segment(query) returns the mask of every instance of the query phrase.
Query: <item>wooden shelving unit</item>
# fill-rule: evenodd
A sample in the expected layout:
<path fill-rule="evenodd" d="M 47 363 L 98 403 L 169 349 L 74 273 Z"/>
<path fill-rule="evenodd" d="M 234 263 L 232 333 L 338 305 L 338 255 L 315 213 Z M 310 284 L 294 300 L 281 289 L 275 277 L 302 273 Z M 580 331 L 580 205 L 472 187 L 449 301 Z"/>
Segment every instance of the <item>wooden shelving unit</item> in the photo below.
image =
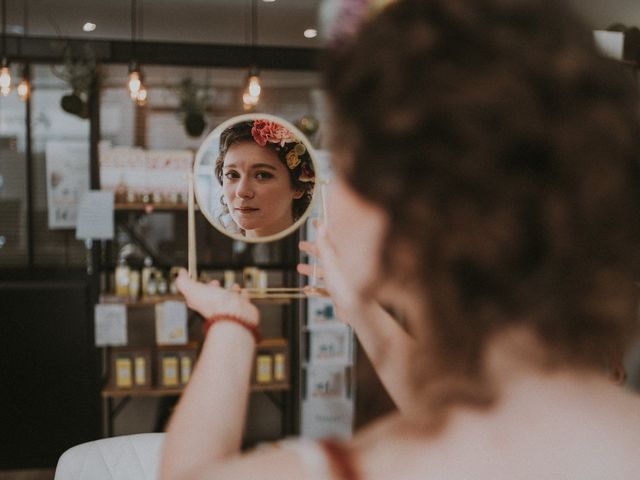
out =
<path fill-rule="evenodd" d="M 133 330 L 129 332 L 130 346 L 149 350 L 149 368 L 153 368 L 149 384 L 117 387 L 111 376 L 113 369 L 110 353 L 106 348 L 103 353 L 103 387 L 100 391 L 102 401 L 103 435 L 108 436 L 118 433 L 116 418 L 127 405 L 139 403 L 145 397 L 158 400 L 160 420 L 169 411 L 170 405 L 182 394 L 184 386 L 181 382 L 165 387 L 161 386 L 158 374 L 159 352 L 152 336 L 154 310 L 156 305 L 169 301 L 184 301 L 184 297 L 179 294 L 144 296 L 134 299 L 113 294 L 114 283 L 111 277 L 116 267 L 116 253 L 120 246 L 115 241 L 105 247 L 105 254 L 100 261 L 100 271 L 104 272 L 103 291 L 98 300 L 102 304 L 117 304 L 126 306 Z M 260 292 L 254 291 L 252 301 L 267 312 L 268 324 L 265 328 L 267 334 L 285 338 L 267 338 L 257 345 L 255 363 L 251 381 L 250 392 L 258 396 L 254 402 L 259 405 L 266 400 L 275 406 L 280 412 L 281 436 L 297 434 L 299 422 L 299 326 L 300 305 L 298 300 L 273 294 L 260 298 Z M 269 271 L 275 288 L 296 286 L 297 242 L 289 241 L 274 250 L 273 256 L 262 253 L 254 260 L 245 252 L 231 252 L 232 243 L 225 240 L 216 240 L 225 249 L 229 249 L 227 255 L 198 255 L 199 260 L 207 257 L 207 261 L 198 263 L 198 270 L 219 277 L 224 270 L 233 270 L 237 273 L 249 266 Z M 145 216 L 163 212 L 174 217 L 172 222 L 179 226 L 186 220 L 182 215 L 188 211 L 185 204 L 134 202 L 136 203 L 115 203 L 115 221 L 130 243 L 137 244 L 145 254 L 155 257 L 152 252 L 158 247 L 147 242 L 146 233 L 142 234 L 135 229 L 139 222 L 154 223 Z M 159 259 L 153 258 L 155 265 L 166 270 L 184 260 L 178 255 L 174 258 L 165 250 Z M 189 315 L 188 328 L 191 332 L 190 340 L 201 341 L 199 334 L 199 318 L 195 315 Z M 257 357 L 271 356 L 272 377 L 270 381 L 257 375 L 264 371 L 266 359 Z M 282 366 L 281 353 L 285 354 L 285 376 L 275 374 L 277 361 L 278 368 Z M 211 227 L 214 238 L 218 233 Z"/>

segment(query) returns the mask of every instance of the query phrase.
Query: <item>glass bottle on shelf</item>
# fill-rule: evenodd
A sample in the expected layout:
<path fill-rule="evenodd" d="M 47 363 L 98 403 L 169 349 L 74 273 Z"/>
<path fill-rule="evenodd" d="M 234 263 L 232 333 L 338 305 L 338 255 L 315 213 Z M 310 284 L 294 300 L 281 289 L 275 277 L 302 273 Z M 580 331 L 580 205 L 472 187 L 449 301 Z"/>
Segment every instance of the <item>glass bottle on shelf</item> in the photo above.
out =
<path fill-rule="evenodd" d="M 156 279 L 155 275 L 151 275 L 148 280 L 147 285 L 146 295 L 149 296 L 153 296 L 157 295 L 158 292 Z"/>
<path fill-rule="evenodd" d="M 144 260 L 144 266 L 142 270 L 141 277 L 141 287 L 142 295 L 144 296 L 148 295 L 148 284 L 150 279 L 153 274 L 153 262 L 152 257 L 148 256 Z"/>
<path fill-rule="evenodd" d="M 164 275 L 161 271 L 157 270 L 156 271 L 156 275 L 157 291 L 158 295 L 166 295 L 168 292 L 168 286 L 167 281 Z"/>
<path fill-rule="evenodd" d="M 123 297 L 129 297 L 130 269 L 124 257 L 120 257 L 115 272 L 115 295 Z"/>

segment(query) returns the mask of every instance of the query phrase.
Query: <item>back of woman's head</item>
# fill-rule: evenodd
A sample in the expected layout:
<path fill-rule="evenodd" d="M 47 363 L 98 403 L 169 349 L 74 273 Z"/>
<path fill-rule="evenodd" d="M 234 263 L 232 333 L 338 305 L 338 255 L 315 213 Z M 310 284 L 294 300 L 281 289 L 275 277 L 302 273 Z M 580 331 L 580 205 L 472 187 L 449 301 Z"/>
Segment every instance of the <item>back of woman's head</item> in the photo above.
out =
<path fill-rule="evenodd" d="M 629 69 L 598 56 L 590 32 L 555 0 L 399 0 L 363 24 L 355 38 L 344 40 L 327 53 L 326 84 L 334 117 L 333 146 L 347 155 L 338 155 L 337 169 L 360 195 L 386 210 L 390 222 L 382 262 L 385 274 L 400 280 L 417 279 L 428 296 L 433 311 L 430 318 L 435 348 L 447 368 L 469 378 L 480 375 L 480 359 L 488 337 L 513 325 L 529 325 L 552 354 L 555 363 L 598 366 L 606 348 L 622 347 L 635 325 L 637 267 L 640 238 L 638 107 Z M 413 261 L 405 262 L 392 245 L 409 247 Z"/>

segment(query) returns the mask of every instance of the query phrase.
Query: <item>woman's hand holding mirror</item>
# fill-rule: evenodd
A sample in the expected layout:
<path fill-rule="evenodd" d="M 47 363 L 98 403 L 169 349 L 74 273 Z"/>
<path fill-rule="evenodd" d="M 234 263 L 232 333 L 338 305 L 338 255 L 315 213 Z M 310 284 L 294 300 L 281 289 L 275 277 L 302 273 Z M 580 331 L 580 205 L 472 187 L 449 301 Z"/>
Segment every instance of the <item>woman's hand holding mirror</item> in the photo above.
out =
<path fill-rule="evenodd" d="M 351 312 L 362 308 L 362 300 L 348 280 L 342 269 L 340 262 L 326 227 L 318 219 L 314 220 L 318 234 L 315 242 L 301 241 L 299 245 L 300 250 L 315 259 L 313 263 L 307 264 L 302 263 L 297 266 L 297 270 L 300 274 L 308 276 L 312 284 L 304 290 L 312 296 L 317 296 L 319 291 L 325 291 L 332 299 L 338 312 Z M 316 286 L 316 280 L 322 280 L 325 288 Z"/>
<path fill-rule="evenodd" d="M 257 325 L 259 321 L 259 314 L 258 310 L 249 300 L 247 294 L 237 287 L 230 289 L 225 289 L 220 287 L 219 282 L 215 280 L 207 284 L 196 281 L 190 278 L 186 270 L 182 268 L 176 280 L 177 288 L 185 298 L 188 307 L 200 313 L 204 318 L 208 318 L 216 314 L 231 314 L 247 320 Z"/>

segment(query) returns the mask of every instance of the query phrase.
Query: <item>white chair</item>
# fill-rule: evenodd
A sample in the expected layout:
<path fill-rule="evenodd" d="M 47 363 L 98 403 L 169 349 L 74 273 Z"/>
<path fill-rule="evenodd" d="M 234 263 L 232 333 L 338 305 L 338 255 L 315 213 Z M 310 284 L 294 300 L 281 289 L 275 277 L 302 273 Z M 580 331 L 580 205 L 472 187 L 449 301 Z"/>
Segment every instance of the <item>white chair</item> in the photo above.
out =
<path fill-rule="evenodd" d="M 64 452 L 59 459 L 55 473 L 55 480 L 156 480 L 158 476 L 160 453 L 165 433 L 146 433 L 108 438 L 77 445 Z"/>

